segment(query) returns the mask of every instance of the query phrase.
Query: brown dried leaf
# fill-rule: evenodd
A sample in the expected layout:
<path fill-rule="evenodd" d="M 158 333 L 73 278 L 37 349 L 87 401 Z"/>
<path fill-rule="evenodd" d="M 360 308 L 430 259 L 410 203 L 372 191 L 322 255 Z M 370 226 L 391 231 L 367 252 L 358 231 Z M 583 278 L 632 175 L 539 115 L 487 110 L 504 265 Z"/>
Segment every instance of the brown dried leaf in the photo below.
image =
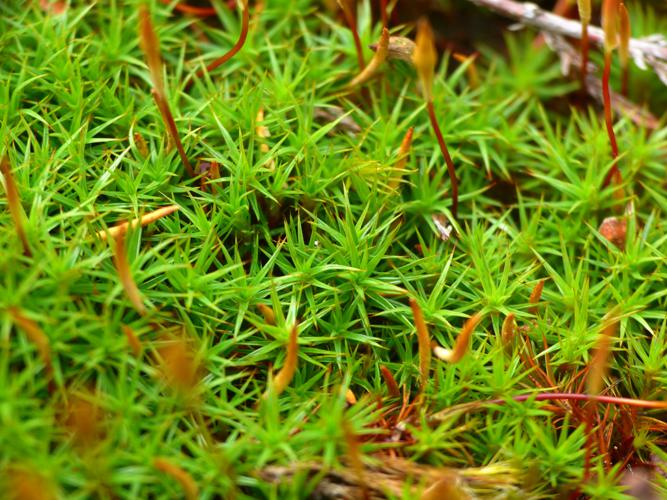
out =
<path fill-rule="evenodd" d="M 453 473 L 445 475 L 425 490 L 423 492 L 419 500 L 472 500 L 473 497 L 471 496 L 463 490 L 461 478 L 457 475 Z"/>
<path fill-rule="evenodd" d="M 608 217 L 603 220 L 599 228 L 599 232 L 603 237 L 622 250 L 625 248 L 627 229 L 627 220 L 623 217 Z"/>
<path fill-rule="evenodd" d="M 408 38 L 399 36 L 390 36 L 388 46 L 387 59 L 397 59 L 412 63 L 414 63 L 412 59 L 416 46 L 414 41 Z M 369 46 L 375 52 L 378 48 L 378 44 L 375 43 Z"/>

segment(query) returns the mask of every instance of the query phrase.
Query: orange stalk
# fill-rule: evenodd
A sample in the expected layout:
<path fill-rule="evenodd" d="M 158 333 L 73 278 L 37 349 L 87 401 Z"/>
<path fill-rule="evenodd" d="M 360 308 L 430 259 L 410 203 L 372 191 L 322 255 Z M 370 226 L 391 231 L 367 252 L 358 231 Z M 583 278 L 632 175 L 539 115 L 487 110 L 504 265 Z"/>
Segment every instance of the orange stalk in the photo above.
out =
<path fill-rule="evenodd" d="M 141 354 L 142 346 L 140 341 L 136 334 L 132 329 L 132 328 L 126 325 L 122 325 L 121 327 L 125 335 L 129 345 L 134 355 L 137 357 Z"/>
<path fill-rule="evenodd" d="M 531 293 L 529 299 L 529 303 L 534 304 L 529 310 L 532 314 L 536 315 L 538 311 L 538 307 L 537 305 L 540 301 L 544 285 L 546 280 L 542 278 L 535 286 Z"/>
<path fill-rule="evenodd" d="M 123 233 L 116 238 L 114 250 L 114 261 L 121 283 L 126 294 L 135 309 L 142 316 L 146 313 L 146 309 L 144 305 L 138 288 L 133 278 L 126 254 Z"/>
<path fill-rule="evenodd" d="M 283 367 L 274 378 L 272 388 L 266 390 L 268 391 L 263 395 L 264 399 L 268 398 L 269 390 L 271 389 L 276 396 L 282 393 L 289 385 L 293 378 L 296 371 L 298 359 L 298 325 L 296 322 L 291 330 L 286 351 L 286 358 Z"/>
<path fill-rule="evenodd" d="M 479 74 L 476 67 L 475 62 L 477 55 L 476 53 L 468 56 L 458 53 L 452 53 L 455 60 L 461 63 L 465 63 L 469 61 L 469 63 L 466 68 L 466 70 L 468 77 L 469 86 L 474 89 L 478 87 L 480 82 Z"/>
<path fill-rule="evenodd" d="M 417 301 L 412 296 L 409 300 L 413 315 L 418 339 L 419 361 L 420 385 L 422 392 L 425 390 L 429 375 L 431 360 L 431 346 L 430 337 L 426 323 L 424 319 L 422 310 Z"/>
<path fill-rule="evenodd" d="M 68 394 L 64 403 L 63 412 L 63 424 L 73 439 L 74 443 L 84 448 L 89 448 L 100 440 L 103 434 L 102 421 L 103 413 L 97 401 L 97 395 L 86 390 L 82 396 L 72 392 Z"/>
<path fill-rule="evenodd" d="M 371 78 L 372 78 L 385 60 L 388 54 L 389 32 L 385 27 L 383 29 L 380 40 L 377 45 L 377 49 L 373 57 L 369 63 L 346 87 L 351 88 L 366 83 Z"/>
<path fill-rule="evenodd" d="M 508 345 L 514 338 L 516 330 L 515 316 L 512 312 L 506 316 L 501 329 L 501 340 L 504 345 Z"/>
<path fill-rule="evenodd" d="M 23 464 L 21 465 L 10 465 L 3 470 L 1 479 L 7 483 L 3 492 L 10 500 L 55 500 L 62 497 L 52 482 L 40 473 L 38 467 L 31 465 Z"/>
<path fill-rule="evenodd" d="M 610 313 L 604 321 L 603 327 L 596 344 L 594 352 L 589 363 L 589 371 L 587 377 L 588 392 L 591 394 L 599 394 L 602 388 L 603 382 L 608 369 L 608 363 L 612 342 L 615 335 L 618 322 L 618 319 L 614 313 Z"/>
<path fill-rule="evenodd" d="M 129 228 L 134 229 L 139 226 L 145 226 L 180 209 L 179 205 L 171 205 L 161 208 L 137 218 L 116 225 L 106 230 L 97 231 L 97 237 L 105 241 L 108 237 L 115 238 L 126 234 Z"/>
<path fill-rule="evenodd" d="M 434 354 L 440 359 L 452 363 L 457 363 L 462 359 L 466 352 L 473 332 L 475 328 L 481 320 L 483 316 L 481 312 L 477 312 L 465 322 L 458 336 L 453 350 L 446 349 L 439 346 L 434 347 Z"/>
<path fill-rule="evenodd" d="M 13 220 L 18 237 L 22 244 L 24 255 L 31 257 L 32 255 L 26 233 L 23 224 L 23 217 L 19 193 L 13 176 L 8 158 L 5 155 L 0 161 L 0 169 L 5 181 L 5 188 L 7 196 L 7 201 L 10 213 Z"/>
<path fill-rule="evenodd" d="M 270 325 L 275 325 L 275 314 L 272 308 L 271 307 L 264 304 L 258 304 L 258 308 L 262 314 L 266 323 Z"/>
<path fill-rule="evenodd" d="M 163 345 L 157 349 L 162 376 L 167 385 L 176 390 L 184 392 L 194 389 L 199 379 L 199 366 L 197 362 L 195 353 L 190 343 L 187 339 L 180 337 L 166 339 Z"/>
<path fill-rule="evenodd" d="M 395 190 L 399 185 L 403 175 L 408 159 L 413 137 L 414 127 L 410 127 L 406 133 L 399 148 L 398 159 L 394 165 L 394 177 L 389 181 L 388 186 L 391 190 Z"/>
<path fill-rule="evenodd" d="M 164 458 L 157 457 L 153 460 L 153 464 L 156 469 L 170 476 L 180 483 L 187 500 L 195 500 L 199 498 L 199 491 L 197 486 L 191 475 L 183 469 Z"/>
<path fill-rule="evenodd" d="M 390 370 L 386 366 L 381 366 L 380 368 L 385 384 L 387 387 L 390 396 L 396 398 L 400 397 L 400 392 L 399 387 L 397 383 Z"/>

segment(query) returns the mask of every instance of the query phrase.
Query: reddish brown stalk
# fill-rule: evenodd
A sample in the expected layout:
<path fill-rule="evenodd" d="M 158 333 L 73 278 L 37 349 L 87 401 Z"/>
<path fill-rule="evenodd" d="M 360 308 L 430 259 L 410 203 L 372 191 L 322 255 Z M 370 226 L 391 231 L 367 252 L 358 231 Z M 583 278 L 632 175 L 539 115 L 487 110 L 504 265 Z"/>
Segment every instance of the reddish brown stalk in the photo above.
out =
<path fill-rule="evenodd" d="M 156 457 L 153 461 L 154 467 L 160 471 L 165 473 L 178 481 L 183 489 L 186 500 L 196 500 L 199 496 L 198 488 L 190 474 L 183 469 L 164 458 Z"/>
<path fill-rule="evenodd" d="M 390 396 L 396 398 L 400 397 L 400 392 L 399 387 L 393 375 L 389 369 L 385 366 L 381 366 L 380 369 L 384 380 L 388 390 Z"/>
<path fill-rule="evenodd" d="M 433 102 L 429 101 L 427 104 L 427 108 L 431 125 L 435 134 L 441 151 L 446 163 L 449 176 L 452 186 L 452 215 L 455 220 L 457 218 L 458 206 L 458 182 L 456 177 L 455 168 L 444 139 L 436 117 Z"/>
<path fill-rule="evenodd" d="M 194 171 L 186 155 L 177 130 L 175 122 L 166 98 L 165 89 L 162 73 L 162 65 L 159 48 L 159 41 L 154 30 L 148 9 L 144 4 L 140 9 L 139 18 L 139 42 L 146 59 L 153 85 L 151 93 L 154 99 L 169 133 L 189 176 L 194 176 Z"/>
<path fill-rule="evenodd" d="M 611 51 L 605 51 L 604 60 L 604 66 L 602 82 L 605 121 L 607 133 L 609 138 L 611 148 L 613 163 L 603 182 L 603 186 L 607 186 L 613 177 L 620 173 L 617 162 L 619 153 L 615 133 L 613 127 L 613 121 L 610 91 L 610 77 L 612 57 Z"/>
<path fill-rule="evenodd" d="M 388 21 L 389 23 L 387 8 L 387 0 L 381 0 L 380 2 L 381 18 L 383 28 L 388 28 Z"/>
<path fill-rule="evenodd" d="M 31 257 L 32 255 L 25 230 L 23 224 L 22 211 L 19 193 L 14 179 L 9 161 L 7 157 L 3 157 L 0 161 L 0 171 L 4 178 L 7 197 L 7 201 L 10 213 L 13 220 L 18 237 L 22 244 L 24 255 Z"/>
<path fill-rule="evenodd" d="M 185 153 L 172 113 L 166 100 L 154 89 L 152 89 L 151 93 L 161 114 L 170 135 L 176 147 L 182 162 L 185 167 L 187 172 L 190 177 L 194 177 L 195 173 Z"/>
<path fill-rule="evenodd" d="M 356 0 L 338 0 L 339 5 L 344 15 L 346 21 L 352 33 L 354 41 L 358 64 L 360 71 L 363 71 L 365 65 L 361 40 L 359 35 L 356 17 Z"/>
<path fill-rule="evenodd" d="M 513 401 L 522 402 L 532 399 L 536 401 L 556 401 L 561 400 L 595 402 L 620 406 L 625 405 L 638 408 L 653 409 L 667 409 L 667 401 L 652 401 L 628 398 L 587 394 L 583 393 L 540 393 L 516 396 L 511 398 Z M 505 404 L 507 400 L 501 399 L 495 399 L 482 402 L 482 404 Z"/>
<path fill-rule="evenodd" d="M 204 75 L 204 73 L 209 73 L 228 61 L 240 51 L 244 45 L 247 38 L 249 26 L 249 14 L 248 1 L 244 0 L 242 2 L 242 19 L 241 32 L 237 41 L 233 47 L 225 54 L 211 63 L 204 69 L 197 72 L 196 76 L 200 77 Z"/>
<path fill-rule="evenodd" d="M 588 23 L 582 23 L 581 54 L 581 62 L 580 79 L 583 90 L 587 91 L 586 81 L 589 56 L 589 44 L 588 27 Z"/>

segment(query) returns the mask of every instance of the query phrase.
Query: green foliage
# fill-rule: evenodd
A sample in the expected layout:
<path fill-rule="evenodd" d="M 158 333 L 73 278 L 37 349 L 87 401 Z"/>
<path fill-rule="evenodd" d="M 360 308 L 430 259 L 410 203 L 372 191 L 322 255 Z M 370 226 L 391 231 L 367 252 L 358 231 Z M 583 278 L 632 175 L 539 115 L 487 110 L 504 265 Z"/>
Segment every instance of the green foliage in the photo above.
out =
<path fill-rule="evenodd" d="M 609 469 L 593 447 L 591 480 L 583 480 L 587 434 L 581 404 L 517 402 L 468 411 L 461 405 L 529 393 L 579 391 L 606 313 L 618 303 L 621 315 L 605 384 L 608 395 L 663 401 L 667 379 L 667 255 L 665 175 L 666 128 L 648 133 L 622 117 L 617 124 L 626 198 L 619 200 L 600 186 L 611 162 L 603 123 L 596 108 L 569 108 L 561 104 L 577 86 L 562 77 L 554 54 L 532 48 L 532 34 L 506 36 L 506 54 L 485 47 L 475 63 L 482 83 L 471 89 L 465 69 L 444 56 L 434 85 L 434 104 L 460 179 L 459 234 L 442 242 L 432 216 L 450 217 L 450 183 L 410 66 L 393 60 L 361 91 L 348 92 L 344 87 L 358 71 L 351 34 L 335 14 L 308 0 L 272 0 L 252 15 L 248 42 L 233 60 L 199 79 L 193 74 L 231 48 L 240 29 L 240 15 L 216 1 L 217 16 L 209 22 L 175 13 L 160 1 L 150 5 L 160 41 L 168 98 L 191 163 L 217 162 L 221 176 L 205 185 L 186 177 L 150 94 L 150 79 L 137 40 L 138 0 L 70 4 L 62 16 L 11 1 L 0 4 L 0 130 L 19 190 L 33 257 L 24 256 L 2 194 L 0 219 L 0 472 L 22 463 L 47 476 L 65 498 L 180 497 L 179 484 L 150 465 L 156 456 L 167 457 L 192 475 L 203 498 L 297 498 L 315 489 L 316 481 L 302 471 L 280 485 L 261 480 L 258 471 L 268 465 L 316 462 L 337 470 L 349 465 L 344 423 L 349 422 L 369 463 L 390 448 L 419 464 L 463 468 L 512 464 L 513 482 L 479 494 L 548 498 L 578 490 L 594 498 L 624 498 L 617 465 Z M 451 349 L 466 318 L 483 311 L 466 356 L 455 366 L 434 359 L 428 386 L 401 432 L 379 424 L 400 402 L 388 399 L 380 367 L 387 367 L 413 400 L 418 394 L 419 357 L 408 295 L 418 298 L 434 342 Z M 149 313 L 140 317 L 124 294 L 112 257 L 112 245 L 95 237 L 96 232 L 174 202 L 180 211 L 127 235 L 126 248 L 133 275 Z M 178 394 L 161 377 L 159 346 L 170 335 L 189 338 L 202 378 L 189 394 Z M 90 393 L 103 414 L 104 436 L 90 449 L 81 451 L 63 422 L 62 409 L 70 393 Z M 665 413 L 641 410 L 620 430 L 626 409 L 612 409 L 614 439 L 634 439 L 633 461 L 661 455 L 657 428 L 650 425 Z M 299 354 L 296 375 L 283 394 L 262 399 L 270 377 L 283 365 L 289 329 L 299 321 Z M 48 335 L 53 363 L 52 379 L 35 346 L 12 319 L 9 308 L 18 307 Z M 605 217 L 620 216 L 630 200 L 626 247 L 620 250 L 597 232 Z M 399 189 L 390 188 L 401 139 L 414 126 L 413 144 Z M 358 24 L 365 46 L 378 39 L 380 31 L 364 1 Z M 632 16 L 638 31 L 665 25 L 649 7 Z M 501 324 L 512 313 L 520 328 L 510 346 L 501 342 Z M 122 327 L 128 325 L 142 343 L 143 355 L 134 356 Z M 641 89 L 664 89 L 649 73 L 633 74 Z M 547 280 L 539 303 L 530 303 L 531 291 L 542 278 Z M 277 318 L 269 325 L 257 306 L 270 306 Z M 257 137 L 258 110 L 271 137 Z M 322 109 L 343 109 L 339 118 L 322 118 Z M 434 423 L 431 415 L 450 408 L 452 414 Z M 360 401 L 346 404 L 348 387 Z"/>

